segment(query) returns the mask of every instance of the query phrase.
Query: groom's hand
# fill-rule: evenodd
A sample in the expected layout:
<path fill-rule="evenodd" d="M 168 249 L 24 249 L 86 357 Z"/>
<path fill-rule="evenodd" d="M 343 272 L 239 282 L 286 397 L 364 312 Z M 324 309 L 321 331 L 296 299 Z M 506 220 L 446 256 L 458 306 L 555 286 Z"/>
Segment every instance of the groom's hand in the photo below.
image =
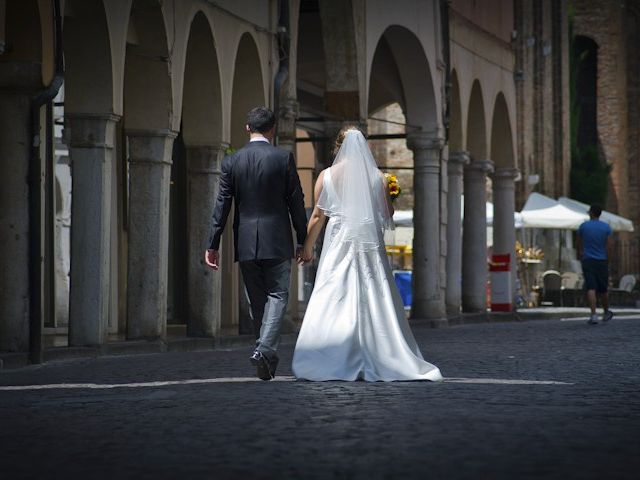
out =
<path fill-rule="evenodd" d="M 205 253 L 205 262 L 207 265 L 215 270 L 219 270 L 219 252 L 216 250 L 208 249 Z"/>
<path fill-rule="evenodd" d="M 304 250 L 302 246 L 298 246 L 296 249 L 295 257 L 298 264 L 303 265 L 304 265 L 304 259 L 303 254 Z"/>

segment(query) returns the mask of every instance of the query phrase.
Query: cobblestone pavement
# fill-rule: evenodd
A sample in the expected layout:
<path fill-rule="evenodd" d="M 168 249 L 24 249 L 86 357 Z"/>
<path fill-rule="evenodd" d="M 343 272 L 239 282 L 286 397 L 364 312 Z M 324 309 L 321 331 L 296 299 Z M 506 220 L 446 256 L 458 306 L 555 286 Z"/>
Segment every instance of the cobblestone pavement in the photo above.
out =
<path fill-rule="evenodd" d="M 426 359 L 438 365 L 448 381 L 436 384 L 425 382 L 387 383 L 293 381 L 290 369 L 292 345 L 283 346 L 279 381 L 263 382 L 254 379 L 247 360 L 249 349 L 129 356 L 70 361 L 0 372 L 0 386 L 68 384 L 66 388 L 10 390 L 0 387 L 0 479 L 124 478 L 243 479 L 283 478 L 390 479 L 516 479 L 539 478 L 568 479 L 637 479 L 640 471 L 640 319 L 616 319 L 606 325 L 589 326 L 583 321 L 540 320 L 517 323 L 474 324 L 442 329 L 414 328 Z M 96 388 L 125 383 L 130 387 Z M 183 385 L 184 379 L 204 382 Z M 145 382 L 179 382 L 150 385 Z"/>

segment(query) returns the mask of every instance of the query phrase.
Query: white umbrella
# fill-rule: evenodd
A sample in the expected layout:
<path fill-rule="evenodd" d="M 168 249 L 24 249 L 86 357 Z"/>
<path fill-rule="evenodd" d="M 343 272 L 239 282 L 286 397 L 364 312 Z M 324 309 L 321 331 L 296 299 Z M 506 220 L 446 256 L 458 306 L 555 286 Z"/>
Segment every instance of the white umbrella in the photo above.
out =
<path fill-rule="evenodd" d="M 590 217 L 585 213 L 578 212 L 563 205 L 551 198 L 535 192 L 530 194 L 521 213 L 524 228 L 561 229 L 566 229 L 577 230 L 580 225 Z"/>
<path fill-rule="evenodd" d="M 603 210 L 600 219 L 609 225 L 615 231 L 633 232 L 634 230 L 633 222 L 625 218 Z M 562 205 L 572 210 L 586 215 L 590 207 L 586 204 L 566 197 L 560 197 L 558 202 Z"/>
<path fill-rule="evenodd" d="M 401 227 L 411 227 L 413 224 L 413 210 L 396 210 L 393 216 L 393 219 L 396 226 Z M 486 202 L 486 220 L 489 227 L 493 225 L 494 209 L 494 205 L 490 202 Z M 523 226 L 521 215 L 519 212 L 514 212 L 514 225 L 517 229 Z M 461 217 L 464 218 L 464 205 L 462 205 L 461 211 Z M 462 204 L 464 203 L 464 198 L 462 195 L 461 200 Z"/>
<path fill-rule="evenodd" d="M 393 217 L 394 222 L 396 226 L 401 227 L 411 227 L 413 224 L 413 210 L 395 210 Z"/>

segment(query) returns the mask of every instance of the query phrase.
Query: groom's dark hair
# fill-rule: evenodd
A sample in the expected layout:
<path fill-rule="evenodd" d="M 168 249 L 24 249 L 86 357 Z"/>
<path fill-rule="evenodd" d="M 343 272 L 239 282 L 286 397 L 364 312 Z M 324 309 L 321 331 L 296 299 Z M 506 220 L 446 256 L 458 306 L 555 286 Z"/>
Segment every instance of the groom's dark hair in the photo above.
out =
<path fill-rule="evenodd" d="M 267 132 L 273 128 L 275 124 L 275 116 L 272 110 L 265 107 L 257 107 L 250 110 L 247 114 L 247 126 L 252 133 L 254 132 L 263 133 Z"/>

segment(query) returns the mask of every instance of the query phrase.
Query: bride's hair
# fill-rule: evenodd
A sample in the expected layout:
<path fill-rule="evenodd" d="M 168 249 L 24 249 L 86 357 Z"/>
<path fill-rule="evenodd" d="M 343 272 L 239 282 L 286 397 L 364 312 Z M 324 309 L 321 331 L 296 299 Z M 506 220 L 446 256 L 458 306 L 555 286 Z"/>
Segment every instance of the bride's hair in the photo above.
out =
<path fill-rule="evenodd" d="M 357 130 L 364 134 L 356 125 L 350 124 L 346 124 L 348 125 L 344 125 L 338 133 L 334 144 L 333 153 L 334 157 L 337 154 L 344 140 L 347 131 L 352 130 Z"/>

